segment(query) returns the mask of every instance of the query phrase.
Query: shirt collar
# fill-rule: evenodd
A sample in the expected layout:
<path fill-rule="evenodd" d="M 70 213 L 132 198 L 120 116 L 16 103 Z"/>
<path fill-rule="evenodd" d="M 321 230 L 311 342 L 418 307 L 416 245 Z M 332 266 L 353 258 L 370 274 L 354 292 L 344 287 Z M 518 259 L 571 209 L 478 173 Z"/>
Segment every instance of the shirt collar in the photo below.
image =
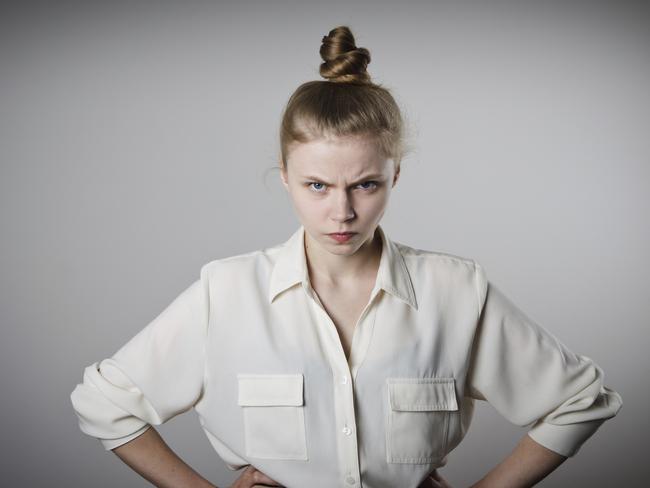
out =
<path fill-rule="evenodd" d="M 306 290 L 310 285 L 304 243 L 305 228 L 302 224 L 287 241 L 282 245 L 271 274 L 269 290 L 269 302 L 273 302 L 277 295 L 298 283 L 302 284 Z M 378 289 L 381 289 L 405 302 L 417 310 L 417 304 L 411 279 L 403 257 L 397 245 L 385 233 L 383 228 L 378 224 L 377 229 L 382 241 L 382 249 L 375 287 L 373 293 Z"/>

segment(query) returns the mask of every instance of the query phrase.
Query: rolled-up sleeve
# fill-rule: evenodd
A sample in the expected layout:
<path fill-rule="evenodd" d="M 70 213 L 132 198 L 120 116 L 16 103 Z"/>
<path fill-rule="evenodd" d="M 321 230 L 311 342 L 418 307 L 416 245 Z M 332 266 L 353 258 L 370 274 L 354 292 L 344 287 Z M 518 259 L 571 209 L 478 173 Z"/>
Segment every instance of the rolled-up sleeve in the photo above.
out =
<path fill-rule="evenodd" d="M 203 389 L 206 338 L 209 310 L 209 288 L 204 266 L 201 271 L 199 280 L 195 281 L 178 296 L 155 318 L 124 345 L 112 357 L 94 363 L 85 368 L 82 382 L 75 387 L 70 396 L 73 407 L 79 421 L 79 427 L 85 433 L 100 440 L 106 450 L 113 449 L 144 433 L 152 425 L 158 425 L 191 408 L 201 396 Z"/>
<path fill-rule="evenodd" d="M 511 423 L 522 426 L 534 423 L 528 432 L 529 436 L 538 443 L 566 457 L 574 456 L 583 444 L 600 426 L 604 421 L 616 415 L 622 406 L 621 395 L 603 384 L 604 371 L 588 357 L 572 352 L 552 334 L 525 314 L 498 288 L 487 280 L 483 267 L 476 262 L 476 279 L 479 313 L 467 379 L 467 396 L 488 402 Z"/>

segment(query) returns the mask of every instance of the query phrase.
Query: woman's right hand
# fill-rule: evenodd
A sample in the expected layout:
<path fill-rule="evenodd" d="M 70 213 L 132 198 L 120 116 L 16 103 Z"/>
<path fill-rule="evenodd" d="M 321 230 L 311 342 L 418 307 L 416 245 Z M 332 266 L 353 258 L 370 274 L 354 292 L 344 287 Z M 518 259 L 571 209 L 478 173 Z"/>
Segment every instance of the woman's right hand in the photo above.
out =
<path fill-rule="evenodd" d="M 283 487 L 281 485 L 251 465 L 249 465 L 230 488 L 252 488 L 275 487 Z"/>

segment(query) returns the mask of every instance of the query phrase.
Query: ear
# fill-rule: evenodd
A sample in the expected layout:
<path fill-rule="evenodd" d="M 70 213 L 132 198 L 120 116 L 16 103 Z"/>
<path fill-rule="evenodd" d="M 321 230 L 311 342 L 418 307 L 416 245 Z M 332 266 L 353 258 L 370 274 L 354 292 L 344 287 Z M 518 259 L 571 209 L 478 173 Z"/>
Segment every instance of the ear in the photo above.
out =
<path fill-rule="evenodd" d="M 287 172 L 286 167 L 285 165 L 281 163 L 280 166 L 280 173 L 281 181 L 287 191 L 289 190 L 288 183 L 288 176 Z"/>

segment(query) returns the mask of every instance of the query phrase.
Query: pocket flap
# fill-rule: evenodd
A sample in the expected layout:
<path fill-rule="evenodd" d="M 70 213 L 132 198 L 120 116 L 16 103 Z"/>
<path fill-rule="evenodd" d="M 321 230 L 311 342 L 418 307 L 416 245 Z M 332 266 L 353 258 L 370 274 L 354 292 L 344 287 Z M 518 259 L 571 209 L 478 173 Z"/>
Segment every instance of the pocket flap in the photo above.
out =
<path fill-rule="evenodd" d="M 388 382 L 390 405 L 393 410 L 404 411 L 458 410 L 456 395 L 454 384 L 454 378 L 439 378 L 388 378 Z"/>
<path fill-rule="evenodd" d="M 292 406 L 299 406 L 303 405 L 303 374 L 237 374 L 238 384 L 238 405 L 245 406 L 275 406 L 279 405 Z"/>

